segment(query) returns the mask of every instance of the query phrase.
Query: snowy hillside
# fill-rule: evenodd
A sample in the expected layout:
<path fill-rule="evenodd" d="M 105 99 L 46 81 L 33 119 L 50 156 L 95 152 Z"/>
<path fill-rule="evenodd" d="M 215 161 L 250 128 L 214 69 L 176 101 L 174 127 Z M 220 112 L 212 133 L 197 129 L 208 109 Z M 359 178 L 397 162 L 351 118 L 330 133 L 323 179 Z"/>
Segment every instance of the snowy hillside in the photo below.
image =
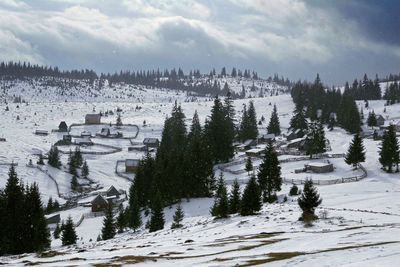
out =
<path fill-rule="evenodd" d="M 101 232 L 103 217 L 92 217 L 90 208 L 82 205 L 55 213 L 65 220 L 70 214 L 75 224 L 80 223 L 76 230 L 79 238 L 76 246 L 62 247 L 60 239 L 52 239 L 52 252 L 41 254 L 26 254 L 16 257 L 0 257 L 0 264 L 19 266 L 26 264 L 38 264 L 51 266 L 76 265 L 127 265 L 136 263 L 163 266 L 173 265 L 186 266 L 223 266 L 268 264 L 276 266 L 395 266 L 400 260 L 400 204 L 395 200 L 400 198 L 400 178 L 398 173 L 387 174 L 381 170 L 377 155 L 380 142 L 366 138 L 367 160 L 364 165 L 368 174 L 366 178 L 356 182 L 316 186 L 324 201 L 317 211 L 321 218 L 308 228 L 298 221 L 301 212 L 297 204 L 297 196 L 288 196 L 291 183 L 285 183 L 278 195 L 278 203 L 264 204 L 259 215 L 242 217 L 237 214 L 227 219 L 215 220 L 209 213 L 214 200 L 210 198 L 183 200 L 182 204 L 185 215 L 182 229 L 170 230 L 172 218 L 176 205 L 164 208 L 166 223 L 163 230 L 151 234 L 143 226 L 135 233 L 130 230 L 107 241 L 95 241 Z M 83 82 L 69 88 L 67 93 L 57 86 L 44 86 L 42 82 L 31 80 L 16 83 L 3 81 L 2 96 L 9 104 L 0 103 L 0 137 L 7 139 L 0 144 L 0 189 L 5 186 L 10 162 L 17 163 L 16 170 L 20 178 L 26 183 L 38 182 L 44 204 L 51 196 L 62 204 L 71 196 L 75 196 L 70 187 L 71 175 L 67 173 L 67 154 L 62 154 L 61 160 L 63 164 L 60 170 L 45 165 L 41 170 L 27 165 L 30 159 L 36 165 L 38 150 L 46 154 L 52 145 L 63 137 L 63 133 L 53 132 L 63 120 L 69 125 L 83 123 L 86 114 L 110 111 L 114 114 L 101 117 L 103 125 L 80 125 L 71 127 L 71 135 L 78 135 L 83 131 L 91 131 L 95 145 L 90 148 L 81 148 L 93 152 L 110 152 L 106 154 L 84 154 L 90 169 L 89 177 L 93 184 L 92 191 L 78 200 L 79 203 L 89 203 L 98 193 L 103 192 L 112 185 L 118 189 L 127 191 L 132 181 L 115 173 L 123 169 L 117 163 L 126 159 L 141 159 L 144 155 L 144 151 L 128 151 L 128 147 L 141 143 L 147 137 L 160 138 L 164 120 L 170 113 L 175 100 L 182 104 L 188 127 L 196 109 L 203 126 L 213 104 L 212 98 L 199 97 L 193 98 L 182 92 L 119 84 L 109 87 L 106 83 L 101 90 L 97 90 Z M 217 78 L 222 87 L 227 81 L 228 87 L 239 94 L 244 86 L 247 96 L 252 96 L 259 121 L 262 115 L 267 119 L 258 126 L 260 134 L 264 134 L 275 103 L 277 107 L 282 132 L 286 134 L 294 106 L 290 95 L 280 93 L 286 88 L 261 80 L 229 78 Z M 282 175 L 287 178 L 305 179 L 307 175 L 316 180 L 329 180 L 360 175 L 361 171 L 344 164 L 343 158 L 331 159 L 337 170 L 329 174 L 295 174 L 294 170 L 302 167 L 307 161 L 282 163 Z M 352 136 L 338 127 L 331 131 L 325 129 L 331 148 L 330 154 L 346 153 Z M 94 135 L 107 125 L 117 121 L 117 109 L 121 110 L 125 139 L 100 138 Z M 233 179 L 237 178 L 243 185 L 248 179 L 247 173 L 232 174 L 224 171 L 224 175 L 230 191 Z M 248 104 L 249 99 L 234 100 L 236 119 L 240 121 L 243 104 Z M 400 104 L 385 107 L 388 118 L 396 118 L 400 112 Z M 374 109 L 376 113 L 383 113 L 384 101 L 369 101 L 369 109 Z M 243 152 L 238 152 L 233 161 L 240 162 L 231 169 L 244 170 Z M 34 135 L 35 130 L 44 130 L 50 133 L 46 136 Z M 19 96 L 28 103 L 11 103 Z M 283 155 L 280 159 L 297 157 L 290 155 Z M 142 213 L 143 223 L 150 218 Z M 215 167 L 217 177 L 222 169 Z M 59 148 L 66 152 L 73 147 Z M 51 180 L 50 176 L 54 177 L 58 184 Z M 256 90 L 252 92 L 253 82 Z M 258 97 L 262 91 L 264 97 Z"/>

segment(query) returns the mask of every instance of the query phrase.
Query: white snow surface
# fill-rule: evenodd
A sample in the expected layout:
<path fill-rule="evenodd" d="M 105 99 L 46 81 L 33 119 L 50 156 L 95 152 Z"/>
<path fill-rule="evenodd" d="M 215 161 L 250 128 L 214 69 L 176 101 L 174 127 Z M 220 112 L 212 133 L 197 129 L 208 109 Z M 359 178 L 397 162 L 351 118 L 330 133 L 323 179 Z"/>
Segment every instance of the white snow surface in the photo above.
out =
<path fill-rule="evenodd" d="M 37 264 L 50 266 L 93 265 L 100 264 L 109 265 L 206 266 L 263 265 L 276 266 L 397 266 L 400 261 L 400 179 L 399 173 L 389 174 L 382 171 L 378 159 L 379 141 L 364 139 L 367 154 L 364 166 L 368 173 L 368 177 L 358 182 L 317 186 L 318 191 L 323 199 L 322 205 L 316 210 L 320 217 L 310 228 L 298 220 L 301 212 L 297 204 L 297 196 L 288 196 L 291 184 L 283 184 L 282 189 L 278 194 L 279 203 L 264 204 L 261 212 L 254 216 L 242 217 L 236 214 L 229 218 L 216 220 L 209 213 L 214 200 L 209 198 L 181 200 L 185 216 L 182 229 L 171 230 L 172 217 L 176 209 L 176 204 L 164 209 L 166 223 L 164 229 L 151 234 L 143 227 L 135 232 L 129 230 L 108 241 L 95 241 L 101 232 L 103 217 L 85 218 L 76 230 L 79 238 L 77 245 L 63 248 L 60 240 L 52 240 L 53 255 L 28 254 L 0 257 L 0 263 L 9 266 L 20 266 L 26 264 Z M 139 95 L 131 98 L 117 99 L 118 94 L 110 89 L 99 96 L 75 97 L 71 95 L 65 103 L 65 96 L 60 96 L 56 89 L 49 87 L 46 98 L 37 98 L 37 89 L 28 91 L 26 83 L 14 84 L 15 95 L 24 94 L 28 104 L 8 103 L 9 111 L 5 111 L 6 104 L 0 104 L 0 137 L 6 138 L 6 142 L 0 142 L 0 163 L 18 163 L 16 171 L 25 184 L 36 182 L 39 186 L 43 202 L 47 203 L 49 197 L 57 198 L 63 204 L 63 199 L 58 197 L 55 184 L 44 172 L 26 166 L 30 158 L 35 165 L 37 157 L 31 154 L 37 150 L 46 153 L 52 144 L 62 138 L 62 133 L 51 132 L 63 120 L 68 124 L 83 123 L 85 114 L 113 109 L 114 115 L 101 118 L 104 123 L 115 123 L 117 107 L 122 109 L 121 115 L 123 124 L 135 124 L 139 126 L 139 133 L 136 139 L 112 139 L 93 137 L 92 142 L 123 148 L 121 152 L 102 155 L 84 155 L 90 170 L 89 178 L 102 187 L 80 201 L 89 202 L 95 193 L 106 190 L 109 186 L 128 191 L 131 181 L 116 175 L 115 168 L 117 160 L 143 157 L 145 153 L 138 151 L 127 152 L 131 142 L 139 143 L 146 137 L 160 137 L 165 117 L 169 114 L 176 99 L 181 104 L 189 125 L 196 109 L 203 124 L 214 102 L 207 98 L 198 98 L 193 102 L 185 102 L 187 98 L 184 93 L 164 90 L 138 90 Z M 288 127 L 294 105 L 289 95 L 277 95 L 253 99 L 259 120 L 262 115 L 267 119 L 259 128 L 260 133 L 266 133 L 266 127 L 274 104 L 277 105 L 281 126 L 284 133 Z M 314 180 L 359 175 L 359 170 L 354 170 L 345 164 L 343 158 L 330 159 L 336 169 L 330 174 L 294 174 L 294 170 L 304 166 L 305 161 L 282 164 L 282 176 L 290 178 L 311 175 Z M 353 136 L 338 127 L 331 131 L 325 130 L 332 149 L 331 153 L 345 153 Z M 48 166 L 42 167 L 57 179 L 61 195 L 69 195 L 71 175 L 67 173 L 67 155 L 63 154 L 61 160 L 64 166 L 59 170 Z M 60 212 L 63 221 L 70 215 L 75 223 L 85 214 L 90 214 L 90 207 L 80 207 Z M 386 106 L 386 114 L 390 119 L 400 116 L 400 105 Z M 369 101 L 369 109 L 374 109 L 375 113 L 383 113 L 384 101 Z M 8 165 L 0 165 L 0 189 L 6 184 Z M 240 118 L 243 104 L 247 104 L 249 99 L 235 100 L 236 116 Z M 236 175 L 224 173 L 226 181 L 237 178 L 243 181 L 248 179 L 247 173 Z M 38 136 L 33 133 L 37 129 L 50 131 L 48 136 Z M 143 212 L 142 219 L 144 223 L 149 219 Z M 254 160 L 254 166 L 260 165 L 261 160 Z M 232 168 L 244 169 L 244 164 Z M 124 172 L 121 165 L 117 170 Z M 363 108 L 366 116 L 368 109 Z"/>

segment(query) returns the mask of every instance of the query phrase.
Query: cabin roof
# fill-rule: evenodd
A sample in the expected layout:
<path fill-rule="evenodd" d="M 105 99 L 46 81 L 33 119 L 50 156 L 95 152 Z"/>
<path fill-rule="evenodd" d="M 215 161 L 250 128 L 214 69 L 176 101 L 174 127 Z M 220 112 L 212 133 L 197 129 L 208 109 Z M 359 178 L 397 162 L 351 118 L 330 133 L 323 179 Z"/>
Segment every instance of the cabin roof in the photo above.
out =
<path fill-rule="evenodd" d="M 125 162 L 125 166 L 131 167 L 135 167 L 139 165 L 139 161 L 141 160 L 138 159 L 126 159 Z"/>
<path fill-rule="evenodd" d="M 91 203 L 93 204 L 106 205 L 108 204 L 106 200 L 105 200 L 103 196 L 99 195 L 97 195 L 92 201 Z"/>

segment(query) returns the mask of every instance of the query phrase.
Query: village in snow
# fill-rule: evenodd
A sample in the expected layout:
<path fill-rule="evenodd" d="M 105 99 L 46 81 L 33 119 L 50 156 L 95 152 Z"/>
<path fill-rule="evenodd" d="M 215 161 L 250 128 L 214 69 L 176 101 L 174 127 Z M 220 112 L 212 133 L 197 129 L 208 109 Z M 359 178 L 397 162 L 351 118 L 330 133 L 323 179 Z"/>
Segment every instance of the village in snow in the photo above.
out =
<path fill-rule="evenodd" d="M 260 78 L 250 78 L 215 75 L 210 82 L 228 86 L 230 92 L 240 95 L 231 101 L 234 112 L 232 117 L 235 127 L 240 127 L 246 107 L 253 106 L 256 115 L 257 135 L 252 139 L 233 138 L 233 156 L 226 161 L 215 162 L 212 167 L 215 186 L 212 195 L 199 197 L 187 197 L 164 203 L 162 211 L 165 222 L 160 230 L 150 232 L 149 225 L 153 213 L 151 205 L 140 208 L 141 224 L 134 227 L 123 226 L 112 238 L 102 238 L 105 216 L 111 206 L 115 226 L 119 221 L 119 213 L 131 204 L 130 189 L 146 157 L 156 158 L 163 140 L 164 123 L 178 105 L 184 115 L 183 121 L 188 134 L 197 115 L 202 129 L 210 121 L 216 95 L 197 95 L 186 91 L 120 83 L 109 85 L 107 79 L 99 90 L 89 89 L 77 81 L 69 96 L 62 93 L 57 85 L 44 85 L 43 79 L 5 80 L 0 81 L 0 190 L 6 187 L 11 165 L 24 185 L 37 184 L 50 236 L 50 247 L 43 252 L 0 257 L 0 264 L 15 266 L 28 265 L 69 266 L 74 265 L 117 266 L 133 264 L 195 266 L 248 266 L 268 263 L 273 266 L 393 266 L 400 261 L 400 175 L 394 163 L 392 173 L 385 172 L 379 160 L 384 134 L 391 126 L 398 138 L 400 131 L 400 103 L 388 105 L 386 100 L 355 101 L 362 121 L 360 132 L 365 153 L 365 160 L 353 165 L 345 162 L 354 135 L 336 123 L 321 125 L 325 136 L 324 150 L 310 154 L 309 129 L 293 129 L 290 124 L 296 108 L 290 87 Z M 229 199 L 236 185 L 242 197 L 251 179 L 261 172 L 270 143 L 276 154 L 280 168 L 281 187 L 275 193 L 276 198 L 262 201 L 259 210 L 244 217 L 239 210 L 225 216 L 213 216 L 213 207 L 218 200 L 217 187 L 222 179 Z M 311 180 L 322 201 L 315 209 L 315 220 L 298 220 L 303 214 L 298 202 L 306 182 Z M 54 233 L 71 218 L 77 236 L 75 244 L 67 245 Z M 270 133 L 268 126 L 275 109 L 278 116 L 280 132 Z M 71 160 L 78 152 L 81 163 L 71 170 Z M 56 147 L 60 164 L 52 167 L 51 160 Z M 380 82 L 382 95 L 393 82 Z M 179 206 L 183 216 L 176 228 L 176 212 Z M 329 113 L 329 120 L 336 121 L 337 114 Z M 374 126 L 368 126 L 371 113 L 374 117 Z M 316 118 L 322 117 L 323 110 L 317 109 Z M 224 104 L 225 94 L 220 94 L 220 99 Z M 342 87 L 337 90 L 344 93 L 346 88 Z"/>

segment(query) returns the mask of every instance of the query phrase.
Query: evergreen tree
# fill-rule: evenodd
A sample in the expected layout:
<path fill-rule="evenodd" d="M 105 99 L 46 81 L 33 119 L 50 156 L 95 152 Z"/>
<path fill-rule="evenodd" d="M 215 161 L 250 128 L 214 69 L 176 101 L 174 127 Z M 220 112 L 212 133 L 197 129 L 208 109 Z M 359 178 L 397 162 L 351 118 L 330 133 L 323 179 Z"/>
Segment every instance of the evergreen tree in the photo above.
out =
<path fill-rule="evenodd" d="M 50 197 L 47 204 L 46 209 L 46 213 L 48 214 L 52 212 L 54 208 L 53 206 L 53 202 L 52 197 Z"/>
<path fill-rule="evenodd" d="M 280 135 L 281 131 L 280 130 L 280 126 L 279 119 L 277 111 L 276 105 L 274 105 L 273 111 L 271 116 L 269 124 L 267 128 L 268 134 L 275 134 L 275 136 L 276 136 Z"/>
<path fill-rule="evenodd" d="M 79 147 L 77 146 L 75 149 L 73 157 L 74 159 L 75 167 L 79 167 L 82 166 L 83 162 L 83 159 L 82 154 Z"/>
<path fill-rule="evenodd" d="M 65 246 L 69 245 L 76 244 L 77 239 L 77 235 L 76 234 L 75 229 L 71 216 L 69 216 L 64 226 L 63 228 L 62 226 L 62 245 Z"/>
<path fill-rule="evenodd" d="M 260 190 L 256 180 L 256 176 L 252 175 L 247 184 L 242 197 L 240 214 L 243 216 L 253 215 L 254 214 L 260 210 L 262 206 Z"/>
<path fill-rule="evenodd" d="M 73 176 L 77 176 L 78 174 L 76 169 L 77 165 L 75 156 L 73 155 L 71 149 L 69 155 L 68 159 L 69 173 L 73 175 Z"/>
<path fill-rule="evenodd" d="M 234 214 L 239 212 L 240 210 L 241 199 L 240 198 L 240 187 L 237 179 L 234 180 L 233 188 L 230 194 L 229 201 L 229 214 Z"/>
<path fill-rule="evenodd" d="M 298 188 L 294 183 L 290 189 L 289 195 L 291 196 L 298 195 Z"/>
<path fill-rule="evenodd" d="M 130 189 L 129 196 L 129 205 L 127 209 L 127 226 L 134 230 L 135 232 L 142 224 L 139 202 L 138 198 L 137 191 L 134 185 L 132 185 Z"/>
<path fill-rule="evenodd" d="M 21 217 L 21 213 L 24 209 L 24 188 L 20 185 L 19 180 L 15 171 L 14 163 L 12 164 L 9 170 L 7 183 L 4 192 L 4 202 L 1 204 L 5 205 L 2 207 L 4 218 L 2 218 L 4 224 L 0 231 L 2 231 L 0 246 L 0 254 L 18 254 L 24 252 L 24 244 L 25 240 L 23 240 L 24 236 L 23 234 L 25 229 L 24 220 L 24 216 Z"/>
<path fill-rule="evenodd" d="M 123 125 L 122 122 L 121 116 L 122 115 L 118 114 L 116 122 L 116 126 L 119 127 Z"/>
<path fill-rule="evenodd" d="M 184 213 L 182 209 L 180 202 L 173 217 L 173 222 L 171 226 L 171 229 L 180 228 L 183 226 L 181 223 L 184 217 Z"/>
<path fill-rule="evenodd" d="M 123 207 L 122 203 L 121 203 L 118 210 L 118 214 L 117 218 L 116 223 L 118 229 L 118 233 L 122 233 L 123 232 L 126 225 L 126 219 L 125 215 L 126 213 Z"/>
<path fill-rule="evenodd" d="M 370 127 L 377 126 L 378 124 L 375 113 L 373 112 L 375 111 L 373 111 L 369 113 L 367 120 L 367 125 Z"/>
<path fill-rule="evenodd" d="M 102 238 L 103 240 L 107 240 L 112 238 L 115 236 L 116 232 L 116 230 L 114 218 L 113 207 L 112 202 L 109 202 L 109 203 L 105 212 L 105 216 L 103 221 L 102 234 Z"/>
<path fill-rule="evenodd" d="M 56 146 L 52 146 L 49 152 L 48 158 L 48 162 L 50 166 L 57 168 L 59 168 L 61 165 L 59 154 L 59 151 L 57 147 Z"/>
<path fill-rule="evenodd" d="M 306 120 L 304 111 L 302 107 L 297 107 L 296 105 L 296 107 L 293 113 L 294 113 L 293 117 L 291 118 L 290 125 L 290 129 L 294 130 L 298 130 L 299 129 L 304 131 L 305 132 L 308 128 L 307 120 Z M 272 120 L 272 117 L 271 118 Z"/>
<path fill-rule="evenodd" d="M 342 97 L 342 99 L 339 106 L 338 117 L 338 121 L 343 128 L 351 133 L 357 133 L 361 130 L 360 126 L 361 124 L 359 111 L 357 107 L 357 105 L 354 100 L 350 93 L 345 92 Z"/>
<path fill-rule="evenodd" d="M 187 147 L 185 153 L 184 165 L 185 189 L 186 197 L 210 197 L 212 193 L 213 162 L 210 149 L 206 141 L 198 118 L 197 111 L 196 111 L 193 118 L 191 128 L 188 137 Z"/>
<path fill-rule="evenodd" d="M 310 179 L 305 182 L 302 194 L 298 199 L 298 204 L 302 210 L 303 211 L 302 218 L 317 218 L 314 214 L 316 206 L 317 207 L 321 204 L 322 200 L 317 192 L 317 190 L 314 186 L 312 180 Z"/>
<path fill-rule="evenodd" d="M 71 181 L 71 188 L 74 192 L 75 191 L 77 190 L 79 185 L 77 180 L 77 176 L 75 175 L 73 175 Z"/>
<path fill-rule="evenodd" d="M 245 103 L 243 106 L 243 108 L 241 122 L 239 128 L 239 132 L 238 136 L 241 141 L 243 142 L 247 140 L 248 138 L 248 133 L 249 124 L 248 115 Z"/>
<path fill-rule="evenodd" d="M 89 169 L 87 163 L 87 161 L 85 160 L 82 167 L 82 171 L 81 173 L 83 177 L 83 178 L 87 179 L 89 174 Z"/>
<path fill-rule="evenodd" d="M 363 142 L 361 138 L 358 134 L 356 134 L 353 139 L 351 143 L 347 153 L 345 159 L 346 164 L 355 166 L 356 167 L 358 166 L 360 162 L 364 162 L 365 160 L 365 154 Z"/>
<path fill-rule="evenodd" d="M 50 247 L 50 235 L 44 214 L 45 215 L 40 196 L 39 189 L 36 183 L 27 188 L 25 197 L 24 214 L 27 218 L 24 222 L 26 226 L 25 230 L 27 231 L 25 236 L 26 240 L 26 246 L 25 250 L 28 252 L 37 251 L 42 251 Z"/>
<path fill-rule="evenodd" d="M 226 107 L 224 107 L 218 97 L 216 96 L 211 112 L 211 116 L 206 122 L 205 129 L 205 133 L 206 139 L 210 147 L 212 155 L 213 162 L 226 162 L 233 157 L 233 151 L 234 153 L 232 142 L 233 142 L 232 135 L 233 137 L 232 129 L 230 126 L 229 115 Z"/>
<path fill-rule="evenodd" d="M 306 139 L 306 152 L 312 159 L 312 155 L 326 152 L 326 143 L 325 134 L 322 123 L 320 121 L 316 121 L 311 123 L 310 123 L 309 127 L 310 131 Z"/>
<path fill-rule="evenodd" d="M 399 156 L 400 151 L 399 148 L 399 144 L 396 135 L 395 130 L 393 125 L 390 125 L 388 129 L 388 130 L 385 131 L 381 147 L 379 154 L 380 155 L 379 160 L 381 164 L 383 169 L 387 171 L 388 173 L 392 173 L 393 165 L 396 165 L 396 172 L 400 171 L 399 170 L 399 165 L 400 161 Z"/>
<path fill-rule="evenodd" d="M 215 216 L 219 218 L 226 218 L 228 217 L 229 205 L 226 186 L 223 177 L 222 172 L 218 181 L 217 191 L 216 192 L 214 204 L 211 210 L 212 217 L 213 216 Z"/>
<path fill-rule="evenodd" d="M 275 192 L 280 191 L 282 182 L 281 173 L 281 168 L 278 160 L 278 156 L 273 146 L 272 141 L 269 141 L 264 155 L 263 160 L 259 168 L 258 177 L 258 182 L 260 186 L 262 193 L 264 202 L 273 202 L 276 198 Z"/>
<path fill-rule="evenodd" d="M 160 194 L 156 189 L 156 192 L 154 198 L 152 202 L 151 212 L 151 216 L 149 228 L 149 231 L 152 232 L 160 230 L 164 228 L 164 222 L 165 224 L 163 210 Z"/>
<path fill-rule="evenodd" d="M 251 158 L 252 157 L 247 157 L 246 166 L 245 164 L 245 169 L 248 173 L 249 175 L 250 173 L 253 169 L 253 164 Z"/>
<path fill-rule="evenodd" d="M 249 103 L 249 107 L 247 112 L 248 118 L 248 124 L 247 135 L 247 139 L 256 139 L 258 135 L 257 120 L 256 113 L 253 101 L 250 101 Z"/>
<path fill-rule="evenodd" d="M 54 240 L 55 239 L 61 238 L 60 237 L 61 229 L 59 225 L 59 223 L 57 223 L 56 227 L 53 233 Z"/>

